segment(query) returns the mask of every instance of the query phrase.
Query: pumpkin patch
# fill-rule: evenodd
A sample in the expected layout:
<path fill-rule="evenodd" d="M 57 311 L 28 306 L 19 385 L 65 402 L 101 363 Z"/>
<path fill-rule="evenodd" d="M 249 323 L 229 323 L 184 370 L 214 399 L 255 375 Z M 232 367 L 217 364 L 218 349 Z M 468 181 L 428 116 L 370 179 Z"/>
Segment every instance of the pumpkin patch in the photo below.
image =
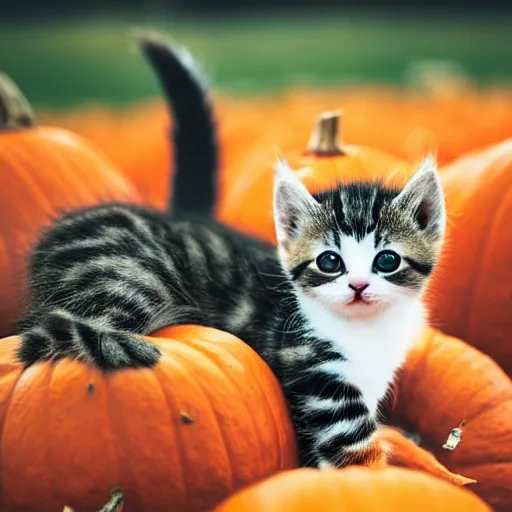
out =
<path fill-rule="evenodd" d="M 366 89 L 337 92 L 290 91 L 285 95 L 240 100 L 219 96 L 221 158 L 217 217 L 242 231 L 275 243 L 272 215 L 272 185 L 276 146 L 310 191 L 318 192 L 341 182 L 376 180 L 400 186 L 408 180 L 420 159 L 429 151 L 436 152 L 448 210 L 448 234 L 441 261 L 425 297 L 433 328 L 425 328 L 410 351 L 382 411 L 384 424 L 376 439 L 388 452 L 387 466 L 378 468 L 350 467 L 338 470 L 299 469 L 295 434 L 281 387 L 269 368 L 243 341 L 218 330 L 196 326 L 174 326 L 147 337 L 163 354 L 154 368 L 104 372 L 91 365 L 67 358 L 23 368 L 16 358 L 19 337 L 0 338 L 0 511 L 133 512 L 151 511 L 196 512 L 288 512 L 293 511 L 358 512 L 403 511 L 424 512 L 512 511 L 512 250 L 512 132 L 510 91 L 494 89 L 481 94 L 469 86 L 461 90 L 435 88 L 425 92 Z M 2 173 L 0 239 L 0 336 L 9 336 L 23 301 L 28 254 L 35 239 L 59 211 L 111 200 L 150 204 L 162 210 L 166 205 L 172 160 L 166 109 L 153 101 L 120 113 L 103 108 L 42 116 L 74 131 L 37 124 L 28 102 L 7 77 L 0 75 L 0 169 Z M 326 110 L 341 104 L 345 112 Z M 86 135 L 104 154 L 81 137 Z"/>
<path fill-rule="evenodd" d="M 512 137 L 512 121 L 509 113 L 512 108 L 512 95 L 509 89 L 496 87 L 480 91 L 470 83 L 458 90 L 456 84 L 436 83 L 430 77 L 417 88 L 399 89 L 366 86 L 329 90 L 311 90 L 296 87 L 282 94 L 238 98 L 216 93 L 214 99 L 219 118 L 222 163 L 219 176 L 219 188 L 222 212 L 228 197 L 247 180 L 251 181 L 254 173 L 262 174 L 261 163 L 269 172 L 274 156 L 274 147 L 279 146 L 285 155 L 294 151 L 303 152 L 314 121 L 321 112 L 340 106 L 343 110 L 343 138 L 358 145 L 375 149 L 410 163 L 420 160 L 429 150 L 435 152 L 440 166 L 444 166 L 466 153 Z M 171 156 L 168 138 L 168 115 L 162 100 L 142 102 L 124 110 L 103 106 L 64 112 L 45 112 L 41 118 L 85 136 L 105 152 L 136 186 L 144 201 L 163 209 L 167 202 Z"/>

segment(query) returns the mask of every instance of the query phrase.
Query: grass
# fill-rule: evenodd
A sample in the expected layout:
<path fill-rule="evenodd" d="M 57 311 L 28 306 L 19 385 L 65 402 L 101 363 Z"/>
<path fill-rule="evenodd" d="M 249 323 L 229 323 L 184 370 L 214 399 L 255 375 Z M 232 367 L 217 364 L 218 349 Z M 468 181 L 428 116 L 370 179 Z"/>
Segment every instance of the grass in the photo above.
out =
<path fill-rule="evenodd" d="M 11 75 L 35 105 L 58 108 L 94 101 L 124 104 L 158 94 L 157 84 L 136 50 L 130 32 L 134 27 L 164 29 L 201 59 L 217 88 L 240 93 L 270 90 L 294 84 L 325 85 L 351 82 L 404 83 L 404 73 L 411 64 L 420 60 L 438 59 L 458 62 L 477 82 L 512 81 L 512 34 L 508 20 L 486 21 L 371 20 L 335 17 L 226 20 L 213 22 L 176 20 L 161 16 L 141 20 L 113 21 L 108 19 L 44 23 L 36 25 L 0 24 L 0 69 Z"/>

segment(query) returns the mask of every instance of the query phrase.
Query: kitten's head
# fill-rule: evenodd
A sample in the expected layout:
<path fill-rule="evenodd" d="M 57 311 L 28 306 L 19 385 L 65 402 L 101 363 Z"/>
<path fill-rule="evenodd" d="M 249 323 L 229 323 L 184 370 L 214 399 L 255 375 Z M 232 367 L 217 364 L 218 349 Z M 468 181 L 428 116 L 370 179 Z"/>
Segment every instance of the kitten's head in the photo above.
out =
<path fill-rule="evenodd" d="M 438 260 L 445 227 L 445 210 L 443 194 L 437 175 L 435 161 L 427 157 L 402 190 L 385 187 L 377 183 L 358 183 L 343 185 L 320 195 L 311 195 L 283 160 L 277 162 L 274 190 L 274 218 L 281 264 L 290 276 L 299 297 L 308 296 L 341 317 L 364 318 L 377 314 L 392 305 L 407 301 L 421 293 Z"/>

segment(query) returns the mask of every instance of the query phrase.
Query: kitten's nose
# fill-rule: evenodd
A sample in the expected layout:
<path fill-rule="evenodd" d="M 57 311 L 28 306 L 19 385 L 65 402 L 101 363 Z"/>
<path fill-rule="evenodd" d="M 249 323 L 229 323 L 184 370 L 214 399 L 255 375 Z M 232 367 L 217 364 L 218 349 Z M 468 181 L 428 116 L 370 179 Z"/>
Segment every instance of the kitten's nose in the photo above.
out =
<path fill-rule="evenodd" d="M 350 280 L 349 278 L 349 288 L 353 290 L 358 293 L 362 293 L 365 289 L 369 287 L 369 283 L 366 281 L 358 279 Z"/>

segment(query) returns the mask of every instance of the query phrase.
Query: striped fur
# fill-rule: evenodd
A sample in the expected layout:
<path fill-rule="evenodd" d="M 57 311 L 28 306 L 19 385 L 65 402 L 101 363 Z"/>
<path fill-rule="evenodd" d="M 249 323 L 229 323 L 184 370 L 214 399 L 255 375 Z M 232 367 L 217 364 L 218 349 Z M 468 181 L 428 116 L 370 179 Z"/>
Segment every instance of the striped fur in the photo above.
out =
<path fill-rule="evenodd" d="M 374 438 L 378 423 L 378 406 L 422 318 L 418 295 L 436 262 L 438 242 L 442 235 L 432 222 L 441 223 L 439 204 L 422 204 L 425 190 L 433 192 L 431 176 L 420 172 L 412 186 L 401 191 L 386 189 L 377 184 L 341 187 L 315 198 L 289 176 L 277 173 L 275 219 L 279 243 L 277 257 L 275 248 L 245 236 L 209 219 L 180 216 L 192 206 L 183 204 L 173 216 L 134 205 L 108 204 L 63 214 L 40 238 L 32 254 L 27 308 L 18 325 L 22 341 L 17 355 L 26 367 L 41 361 L 55 361 L 67 357 L 85 361 L 106 371 L 153 366 L 160 360 L 159 349 L 141 337 L 167 325 L 195 323 L 231 332 L 242 339 L 264 358 L 281 382 L 298 435 L 302 464 L 320 467 L 345 465 L 349 463 L 379 465 L 386 457 Z M 382 276 L 366 256 L 389 246 L 401 251 L 402 265 L 398 271 Z M 342 254 L 343 260 L 336 275 L 319 271 L 316 254 L 327 247 Z M 361 293 L 351 280 L 356 269 L 387 285 L 387 300 L 381 300 L 377 280 Z M 351 306 L 344 303 L 344 295 L 369 301 L 369 315 L 347 314 Z M 185 83 L 191 83 L 190 69 L 174 65 L 174 81 L 187 72 Z M 160 59 L 177 59 L 172 50 L 159 47 Z M 209 191 L 199 201 L 202 212 L 208 211 Z M 186 159 L 181 161 L 176 172 L 187 173 Z M 209 141 L 214 129 L 202 131 Z M 205 155 L 205 162 L 213 162 L 213 155 Z M 183 193 L 178 180 L 176 194 Z"/>
<path fill-rule="evenodd" d="M 331 370 L 346 358 L 331 341 L 317 338 L 300 311 L 292 286 L 274 255 L 274 249 L 209 221 L 171 219 L 157 212 L 134 206 L 116 204 L 77 211 L 66 215 L 40 240 L 33 255 L 30 296 L 31 304 L 19 325 L 24 338 L 18 355 L 26 366 L 45 360 L 55 361 L 65 357 L 71 357 L 94 364 L 106 371 L 130 367 L 151 367 L 159 361 L 158 348 L 139 337 L 167 325 L 193 323 L 210 326 L 233 333 L 245 341 L 267 361 L 281 381 L 299 432 L 305 464 L 317 464 L 324 459 L 340 465 L 350 460 L 350 453 L 343 450 L 344 446 L 359 445 L 373 434 L 376 423 L 357 388 Z"/>
<path fill-rule="evenodd" d="M 119 342 L 125 332 L 148 334 L 166 325 L 196 323 L 233 331 L 262 350 L 264 343 L 254 331 L 264 332 L 269 323 L 265 311 L 274 307 L 287 283 L 276 282 L 279 266 L 265 246 L 236 234 L 221 226 L 208 222 L 170 219 L 160 213 L 134 206 L 115 204 L 78 211 L 64 216 L 41 240 L 34 250 L 31 273 L 30 306 L 19 325 L 19 330 L 26 333 L 20 356 L 27 365 L 42 359 L 56 359 L 71 355 L 94 363 L 106 370 L 125 367 L 151 366 L 158 361 L 158 351 L 150 344 L 142 341 L 139 353 L 135 353 L 131 342 L 134 336 L 127 336 L 124 343 Z M 247 257 L 247 249 L 252 247 L 251 258 Z M 265 288 L 272 286 L 269 294 Z"/>

